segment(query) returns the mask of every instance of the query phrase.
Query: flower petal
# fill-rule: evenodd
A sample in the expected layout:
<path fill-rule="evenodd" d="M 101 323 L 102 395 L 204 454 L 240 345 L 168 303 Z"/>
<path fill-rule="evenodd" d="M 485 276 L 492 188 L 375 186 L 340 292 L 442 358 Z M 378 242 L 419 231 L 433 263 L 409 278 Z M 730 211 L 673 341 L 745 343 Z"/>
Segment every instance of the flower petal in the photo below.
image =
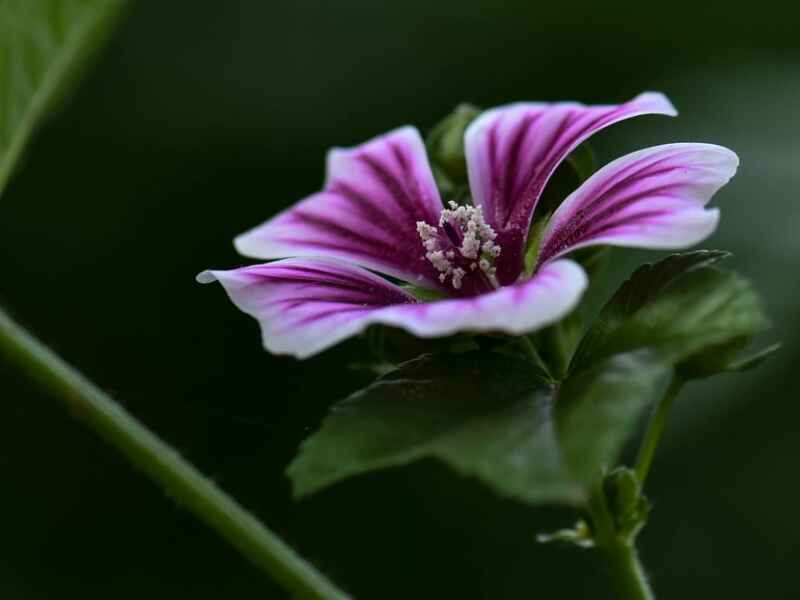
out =
<path fill-rule="evenodd" d="M 420 303 L 399 287 L 359 267 L 324 259 L 288 259 L 229 271 L 205 271 L 197 277 L 202 282 L 220 281 L 237 307 L 256 318 L 261 326 L 264 345 L 270 352 L 306 358 L 362 331 L 372 323 L 400 327 L 420 337 L 440 337 L 462 331 L 494 331 L 516 334 L 526 333 L 555 322 L 574 308 L 588 283 L 585 274 L 577 263 L 567 260 L 555 261 L 543 266 L 530 280 L 480 296 Z"/>
<path fill-rule="evenodd" d="M 239 309 L 257 319 L 261 326 L 264 346 L 272 353 L 293 355 L 301 359 L 315 354 L 361 331 L 369 324 L 371 315 L 389 305 L 417 302 L 415 298 L 394 284 L 362 268 L 326 259 L 288 259 L 226 271 L 205 271 L 196 277 L 202 284 L 217 280 L 223 285 L 230 298 Z"/>
<path fill-rule="evenodd" d="M 570 312 L 577 304 L 588 282 L 585 272 L 578 264 L 570 260 L 564 259 L 549 263 L 538 270 L 531 279 L 481 295 L 464 298 L 443 300 L 431 303 L 397 306 L 384 309 L 374 316 L 374 322 L 400 327 L 420 337 L 435 337 L 452 334 L 459 331 L 500 332 L 516 335 L 532 332 L 555 322 Z"/>
<path fill-rule="evenodd" d="M 486 220 L 496 230 L 503 253 L 498 261 L 498 279 L 505 284 L 513 282 L 522 270 L 524 246 L 534 209 L 550 176 L 570 152 L 594 133 L 614 123 L 638 115 L 650 114 L 677 115 L 676 111 L 665 95 L 649 91 L 624 104 L 588 106 L 572 102 L 551 104 L 537 103 L 517 103 L 487 111 L 469 126 L 465 134 L 465 147 L 471 191 L 475 202 L 483 207 Z"/>
<path fill-rule="evenodd" d="M 719 217 L 719 210 L 703 208 L 713 195 L 735 174 L 739 161 L 735 153 L 723 147 L 708 144 L 683 143 L 657 146 L 629 154 L 605 166 L 586 181 L 561 204 L 552 217 L 543 238 L 539 258 L 540 264 L 580 247 L 601 244 L 661 249 L 680 249 L 696 244 L 714 231 Z"/>
<path fill-rule="evenodd" d="M 351 149 L 333 149 L 328 153 L 326 182 L 323 191 L 309 197 L 252 230 L 237 237 L 234 244 L 242 255 L 264 259 L 298 256 L 321 256 L 347 260 L 420 285 L 439 287 L 437 274 L 424 258 L 424 252 L 416 227 L 418 221 L 437 223 L 442 206 L 419 132 L 414 127 L 403 127 Z"/>

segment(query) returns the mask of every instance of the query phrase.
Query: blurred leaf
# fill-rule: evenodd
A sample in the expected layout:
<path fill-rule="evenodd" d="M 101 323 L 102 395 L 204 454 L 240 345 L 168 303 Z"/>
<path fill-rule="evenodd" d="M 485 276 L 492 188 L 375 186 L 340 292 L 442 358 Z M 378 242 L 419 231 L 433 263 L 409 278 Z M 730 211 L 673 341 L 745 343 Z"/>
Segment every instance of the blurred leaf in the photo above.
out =
<path fill-rule="evenodd" d="M 760 350 L 749 356 L 743 358 L 728 365 L 727 370 L 733 372 L 741 372 L 749 370 L 758 366 L 767 360 L 782 347 L 782 343 L 775 343 Z"/>
<path fill-rule="evenodd" d="M 446 184 L 454 188 L 467 182 L 467 171 L 464 147 L 464 134 L 467 127 L 480 113 L 480 109 L 468 104 L 459 104 L 452 113 L 435 125 L 428 135 L 425 142 L 429 157 L 439 174 L 444 176 Z"/>
<path fill-rule="evenodd" d="M 608 356 L 638 349 L 651 349 L 662 359 L 677 366 L 685 378 L 705 376 L 724 370 L 743 346 L 767 324 L 758 296 L 749 283 L 735 273 L 718 269 L 715 264 L 729 255 L 716 251 L 697 251 L 673 255 L 657 263 L 642 266 L 620 288 L 607 304 L 580 344 L 571 366 L 574 372 Z"/>
<path fill-rule="evenodd" d="M 666 369 L 652 362 L 644 353 L 614 358 L 564 384 L 554 404 L 555 390 L 541 379 L 526 362 L 492 353 L 475 352 L 461 355 L 429 355 L 410 362 L 334 406 L 318 432 L 305 441 L 288 470 L 297 497 L 307 495 L 346 478 L 378 469 L 405 465 L 425 457 L 436 457 L 465 475 L 473 476 L 492 486 L 498 493 L 534 504 L 547 502 L 578 503 L 584 499 L 583 489 L 602 465 L 613 462 L 619 449 L 632 432 L 642 410 L 656 398 Z"/>
<path fill-rule="evenodd" d="M 6 0 L 0 4 L 0 193 L 4 189 L 9 176 L 32 132 L 59 93 L 75 74 L 76 70 L 107 31 L 123 4 L 123 0 Z"/>
<path fill-rule="evenodd" d="M 597 161 L 592 146 L 587 142 L 583 142 L 567 157 L 567 161 L 573 169 L 581 182 L 589 178 L 597 169 Z"/>

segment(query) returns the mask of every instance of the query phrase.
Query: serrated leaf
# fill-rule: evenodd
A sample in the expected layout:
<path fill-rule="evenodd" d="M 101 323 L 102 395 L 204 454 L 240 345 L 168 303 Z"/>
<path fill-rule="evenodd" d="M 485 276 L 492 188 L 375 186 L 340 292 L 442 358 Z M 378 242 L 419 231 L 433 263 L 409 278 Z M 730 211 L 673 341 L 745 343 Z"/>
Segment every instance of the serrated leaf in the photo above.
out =
<path fill-rule="evenodd" d="M 75 74 L 76 70 L 109 27 L 123 5 L 123 0 L 6 0 L 0 4 L 0 193 L 3 189 L 30 135 L 58 94 L 63 92 L 65 83 Z"/>
<path fill-rule="evenodd" d="M 767 323 L 757 294 L 748 281 L 733 272 L 720 270 L 715 266 L 728 253 L 712 251 L 698 251 L 673 255 L 659 262 L 640 267 L 609 301 L 582 341 L 570 367 L 573 371 L 585 368 L 592 363 L 612 355 L 642 349 L 649 349 L 661 359 L 678 366 L 687 377 L 702 376 L 723 370 L 740 348 Z"/>
<path fill-rule="evenodd" d="M 652 393 L 664 372 L 639 356 L 616 357 L 563 387 L 555 403 L 555 389 L 538 377 L 527 362 L 492 353 L 476 352 L 460 355 L 430 355 L 410 362 L 361 391 L 334 406 L 318 432 L 306 440 L 288 470 L 296 496 L 302 497 L 349 477 L 380 469 L 408 464 L 426 457 L 438 458 L 462 474 L 477 478 L 493 487 L 498 493 L 534 504 L 553 502 L 573 504 L 583 502 L 585 485 L 602 464 L 613 462 L 622 444 L 632 432 L 642 409 L 655 399 Z"/>
<path fill-rule="evenodd" d="M 551 415 L 553 390 L 534 375 L 527 362 L 491 353 L 472 353 L 465 355 L 431 355 L 414 360 L 334 406 L 318 432 L 303 443 L 299 454 L 288 470 L 296 496 L 304 496 L 348 477 L 378 469 L 408 464 L 425 457 L 439 458 L 462 473 L 478 477 L 494 485 L 501 493 L 535 502 L 548 500 L 577 501 L 582 491 L 573 482 L 564 478 Z"/>

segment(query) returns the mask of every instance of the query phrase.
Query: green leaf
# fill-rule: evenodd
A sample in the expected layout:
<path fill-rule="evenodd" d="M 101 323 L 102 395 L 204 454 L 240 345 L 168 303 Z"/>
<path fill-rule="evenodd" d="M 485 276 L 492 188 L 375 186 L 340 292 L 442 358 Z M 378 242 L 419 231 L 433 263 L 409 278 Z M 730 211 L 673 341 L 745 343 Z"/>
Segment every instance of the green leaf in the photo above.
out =
<path fill-rule="evenodd" d="M 319 431 L 304 442 L 298 456 L 287 469 L 297 497 L 305 496 L 351 476 L 385 468 L 405 465 L 429 456 L 440 459 L 460 473 L 480 479 L 501 494 L 534 504 L 549 502 L 576 504 L 585 500 L 584 488 L 602 465 L 613 463 L 621 446 L 633 431 L 643 408 L 654 400 L 666 368 L 654 365 L 646 355 L 619 356 L 565 384 L 556 397 L 555 389 L 535 374 L 527 362 L 483 351 L 459 355 L 429 355 L 409 362 L 333 407 Z"/>
<path fill-rule="evenodd" d="M 550 500 L 577 501 L 581 494 L 580 488 L 564 477 L 551 414 L 553 389 L 534 376 L 526 362 L 490 353 L 471 353 L 467 355 L 431 355 L 412 361 L 334 406 L 318 432 L 303 443 L 298 456 L 288 468 L 296 496 L 304 496 L 348 477 L 378 469 L 408 464 L 425 457 L 437 457 L 464 474 L 475 476 L 493 485 L 500 493 L 534 502 Z"/>
<path fill-rule="evenodd" d="M 609 301 L 580 344 L 570 368 L 575 372 L 611 355 L 642 349 L 650 349 L 661 359 L 677 366 L 685 378 L 705 376 L 724 370 L 743 346 L 767 324 L 758 296 L 748 281 L 733 272 L 720 270 L 716 265 L 728 253 L 713 251 L 697 251 L 673 255 L 657 263 L 640 267 Z"/>
<path fill-rule="evenodd" d="M 776 343 L 766 347 L 761 350 L 757 351 L 751 355 L 743 358 L 728 365 L 727 370 L 733 372 L 741 372 L 749 370 L 758 366 L 767 360 L 782 347 L 782 343 Z"/>
<path fill-rule="evenodd" d="M 123 0 L 6 0 L 0 3 L 0 193 L 4 189 L 8 179 L 35 127 L 70 80 L 75 76 L 77 69 L 109 29 L 123 4 Z"/>
<path fill-rule="evenodd" d="M 575 478 L 585 484 L 591 483 L 601 471 L 612 466 L 623 445 L 636 428 L 643 410 L 659 399 L 671 375 L 672 369 L 647 350 L 613 356 L 581 372 L 572 375 L 560 387 L 557 402 L 557 419 L 561 450 L 566 464 Z"/>

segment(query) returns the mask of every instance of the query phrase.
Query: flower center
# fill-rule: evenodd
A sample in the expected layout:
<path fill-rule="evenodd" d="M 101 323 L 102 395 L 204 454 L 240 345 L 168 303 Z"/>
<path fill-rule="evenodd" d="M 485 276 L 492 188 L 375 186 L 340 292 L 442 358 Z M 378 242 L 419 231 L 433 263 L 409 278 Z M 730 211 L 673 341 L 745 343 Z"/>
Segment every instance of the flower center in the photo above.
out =
<path fill-rule="evenodd" d="M 500 287 L 495 276 L 496 270 L 494 263 L 501 252 L 501 247 L 493 242 L 497 236 L 492 227 L 485 223 L 481 207 L 463 206 L 451 201 L 448 209 L 442 209 L 437 228 L 423 221 L 416 222 L 417 230 L 425 250 L 425 259 L 429 261 L 439 273 L 439 279 L 443 284 L 450 278 L 450 285 L 457 290 L 461 288 L 464 277 L 472 273 L 483 280 L 491 288 Z"/>

